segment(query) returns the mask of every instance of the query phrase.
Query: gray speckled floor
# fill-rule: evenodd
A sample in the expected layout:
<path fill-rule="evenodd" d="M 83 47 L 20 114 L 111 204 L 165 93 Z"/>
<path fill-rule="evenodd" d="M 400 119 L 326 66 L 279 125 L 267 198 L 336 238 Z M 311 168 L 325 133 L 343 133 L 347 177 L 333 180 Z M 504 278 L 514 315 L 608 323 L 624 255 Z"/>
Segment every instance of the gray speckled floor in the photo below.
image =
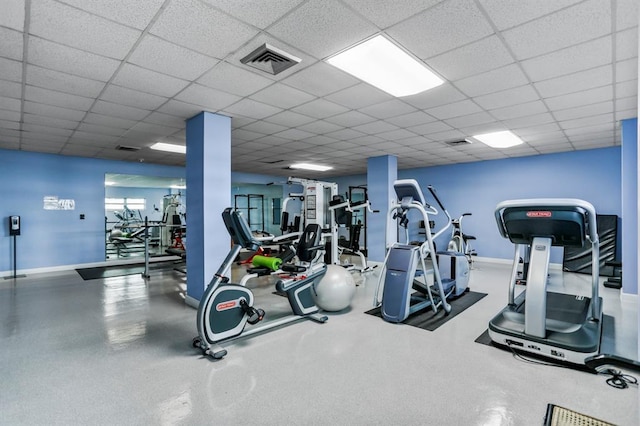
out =
<path fill-rule="evenodd" d="M 619 391 L 606 385 L 604 377 L 571 370 L 524 363 L 513 358 L 510 353 L 473 342 L 486 329 L 488 320 L 505 304 L 509 265 L 476 262 L 470 286 L 489 295 L 434 332 L 388 323 L 362 312 L 371 308 L 376 272 L 355 280 L 361 282 L 349 313 L 332 314 L 325 325 L 305 321 L 228 345 L 228 357 L 218 362 L 203 357 L 190 346 L 196 331 L 196 311 L 184 304 L 185 276 L 175 272 L 157 272 L 146 282 L 137 275 L 84 282 L 75 271 L 33 275 L 21 279 L 0 281 L 0 424 L 76 424 L 87 425 L 164 424 L 356 425 L 540 425 L 549 402 L 621 425 L 639 425 L 638 387 Z M 623 356 L 637 357 L 637 315 L 634 303 L 621 303 L 617 290 L 603 289 L 604 311 L 616 318 L 616 351 Z M 284 299 L 270 294 L 274 287 L 260 283 L 254 285 L 258 305 L 270 314 L 288 306 Z M 573 290 L 583 283 L 582 293 L 588 294 L 588 277 L 552 270 L 551 286 Z"/>

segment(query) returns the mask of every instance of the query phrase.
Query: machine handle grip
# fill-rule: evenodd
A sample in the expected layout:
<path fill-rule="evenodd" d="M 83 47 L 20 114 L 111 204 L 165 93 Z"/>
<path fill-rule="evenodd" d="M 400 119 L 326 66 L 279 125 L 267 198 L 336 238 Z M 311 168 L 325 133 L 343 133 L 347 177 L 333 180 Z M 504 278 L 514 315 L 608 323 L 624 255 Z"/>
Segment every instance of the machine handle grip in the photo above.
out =
<path fill-rule="evenodd" d="M 446 210 L 436 193 L 435 188 L 431 185 L 428 186 L 428 190 L 429 190 L 441 209 L 441 210 L 445 211 Z"/>

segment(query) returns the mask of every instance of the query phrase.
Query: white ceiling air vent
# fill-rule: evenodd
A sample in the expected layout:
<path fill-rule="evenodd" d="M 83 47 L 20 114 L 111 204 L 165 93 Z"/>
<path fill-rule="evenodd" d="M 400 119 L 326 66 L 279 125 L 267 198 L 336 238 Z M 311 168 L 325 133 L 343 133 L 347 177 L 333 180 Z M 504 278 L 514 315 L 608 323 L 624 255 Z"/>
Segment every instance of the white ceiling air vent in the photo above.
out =
<path fill-rule="evenodd" d="M 452 140 L 450 141 L 446 141 L 445 144 L 452 146 L 458 146 L 467 145 L 471 144 L 471 142 L 467 140 Z"/>
<path fill-rule="evenodd" d="M 138 147 L 130 146 L 119 145 L 114 149 L 124 151 L 128 151 L 133 152 L 138 151 L 142 148 Z"/>
<path fill-rule="evenodd" d="M 270 45 L 265 43 L 253 51 L 248 55 L 241 59 L 242 63 L 271 74 L 275 75 L 295 65 L 301 61 L 301 59 Z"/>

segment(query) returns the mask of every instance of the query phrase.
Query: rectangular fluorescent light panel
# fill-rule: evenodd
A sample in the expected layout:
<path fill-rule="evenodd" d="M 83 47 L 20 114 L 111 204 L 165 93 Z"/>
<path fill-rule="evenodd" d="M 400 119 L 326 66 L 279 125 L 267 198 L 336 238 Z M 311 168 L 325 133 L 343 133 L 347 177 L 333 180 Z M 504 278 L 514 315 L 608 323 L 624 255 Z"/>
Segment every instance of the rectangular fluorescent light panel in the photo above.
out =
<path fill-rule="evenodd" d="M 496 148 L 507 148 L 522 144 L 524 142 L 517 136 L 509 131 L 499 131 L 501 132 L 496 132 L 477 135 L 474 135 L 473 138 L 491 147 Z"/>
<path fill-rule="evenodd" d="M 295 169 L 300 169 L 316 171 L 326 171 L 331 169 L 334 167 L 313 164 L 307 163 L 296 163 L 298 164 L 294 164 L 290 165 L 290 168 Z"/>
<path fill-rule="evenodd" d="M 352 47 L 327 59 L 328 63 L 396 97 L 408 96 L 422 92 L 441 85 L 444 81 L 427 68 L 419 61 L 382 35 L 378 35 Z"/>
<path fill-rule="evenodd" d="M 158 142 L 149 147 L 152 149 L 164 151 L 169 152 L 186 154 L 186 146 L 182 145 L 171 144 L 160 142 Z"/>

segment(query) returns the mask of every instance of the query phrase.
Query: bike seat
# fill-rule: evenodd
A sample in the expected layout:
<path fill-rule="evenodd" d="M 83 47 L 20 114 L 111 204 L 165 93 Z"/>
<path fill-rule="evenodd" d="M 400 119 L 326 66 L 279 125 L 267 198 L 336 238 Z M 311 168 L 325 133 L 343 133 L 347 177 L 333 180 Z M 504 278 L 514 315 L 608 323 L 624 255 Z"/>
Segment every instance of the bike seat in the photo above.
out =
<path fill-rule="evenodd" d="M 476 237 L 474 236 L 469 235 L 465 234 L 462 234 L 462 236 L 465 242 L 469 240 L 476 240 Z"/>

